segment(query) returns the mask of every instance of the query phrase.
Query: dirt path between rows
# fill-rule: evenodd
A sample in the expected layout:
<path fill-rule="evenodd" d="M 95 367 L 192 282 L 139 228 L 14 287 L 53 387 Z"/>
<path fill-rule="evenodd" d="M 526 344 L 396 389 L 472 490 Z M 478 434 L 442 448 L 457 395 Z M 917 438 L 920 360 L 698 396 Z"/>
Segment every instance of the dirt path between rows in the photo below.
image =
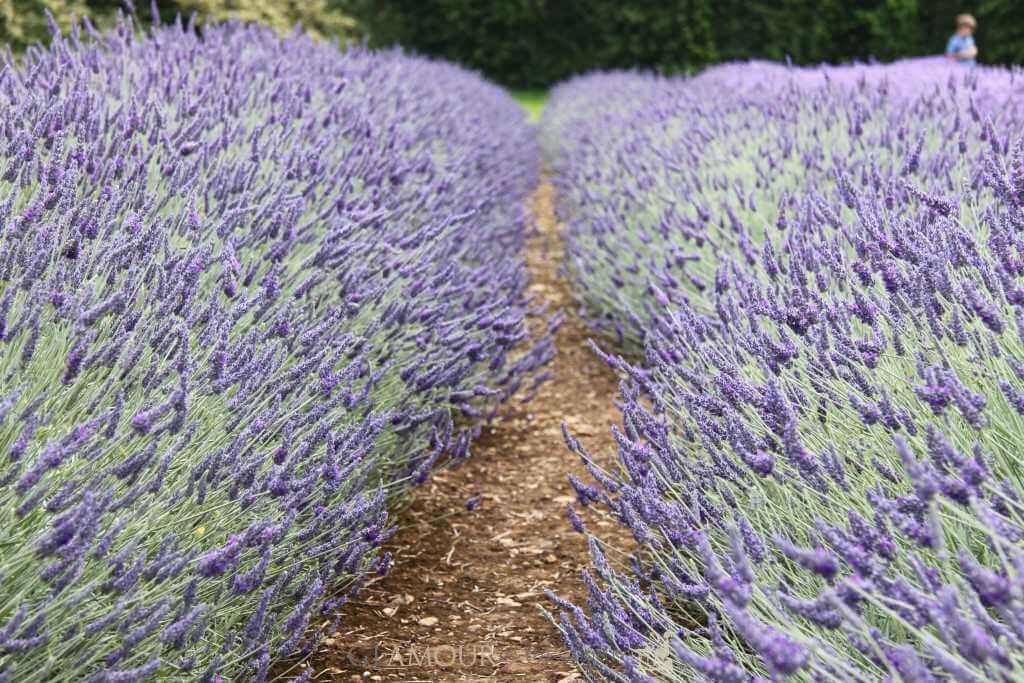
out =
<path fill-rule="evenodd" d="M 553 212 L 553 189 L 544 183 L 532 198 L 537 227 L 529 240 L 527 254 L 533 296 L 569 313 L 556 338 L 558 354 L 550 369 L 554 376 L 527 405 L 514 399 L 483 432 L 468 462 L 457 468 L 439 472 L 417 492 L 412 505 L 401 513 L 398 534 L 387 544 L 396 561 L 389 575 L 365 588 L 345 609 L 341 630 L 329 637 L 310 661 L 317 681 L 574 681 L 577 677 L 556 629 L 543 618 L 538 606 L 551 607 L 543 591 L 579 600 L 584 596 L 579 571 L 589 563 L 585 537 L 574 533 L 566 520 L 565 507 L 575 496 L 566 474 L 584 475 L 582 464 L 565 448 L 560 426 L 563 420 L 594 454 L 608 458 L 612 452 L 610 426 L 618 417 L 613 405 L 618 379 L 586 346 L 590 333 L 577 316 L 566 284 L 557 274 L 564 250 Z M 583 519 L 603 536 L 616 525 L 588 510 Z M 483 496 L 479 509 L 467 511 L 467 499 Z"/>

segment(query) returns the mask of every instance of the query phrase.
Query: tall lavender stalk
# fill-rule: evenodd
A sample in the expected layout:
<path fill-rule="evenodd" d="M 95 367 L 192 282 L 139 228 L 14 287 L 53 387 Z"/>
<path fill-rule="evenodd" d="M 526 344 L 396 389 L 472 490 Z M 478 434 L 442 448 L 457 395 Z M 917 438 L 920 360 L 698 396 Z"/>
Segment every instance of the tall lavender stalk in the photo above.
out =
<path fill-rule="evenodd" d="M 0 569 L 0 681 L 125 681 L 149 678 L 263 680 L 273 658 L 309 652 L 349 595 L 373 572 L 387 569 L 377 548 L 390 532 L 386 503 L 425 477 L 444 456 L 465 457 L 479 422 L 550 354 L 547 344 L 513 352 L 525 337 L 522 203 L 537 178 L 536 146 L 516 104 L 500 90 L 455 67 L 391 53 L 341 52 L 297 34 L 284 39 L 256 26 L 158 26 L 143 34 L 126 21 L 99 35 L 88 24 L 7 66 L 0 76 Z"/>
<path fill-rule="evenodd" d="M 644 362 L 607 359 L 628 374 L 621 399 L 624 427 L 616 433 L 621 468 L 611 475 L 592 468 L 599 487 L 581 484 L 580 503 L 597 501 L 633 532 L 637 545 L 628 561 L 595 538 L 588 610 L 560 602 L 560 626 L 577 661 L 594 680 L 1018 680 L 1024 673 L 1023 512 L 1020 445 L 1024 440 L 1024 150 L 1019 75 L 1005 70 L 964 71 L 929 62 L 806 71 L 732 65 L 689 81 L 609 74 L 567 85 L 548 117 L 557 130 L 614 88 L 662 93 L 642 104 L 635 95 L 620 106 L 622 129 L 576 130 L 564 150 L 554 147 L 571 228 L 573 270 L 598 318 L 619 325 Z M 594 148 L 621 133 L 612 150 Z M 607 169 L 624 157 L 629 171 Z M 589 458 L 570 434 L 569 447 Z"/>

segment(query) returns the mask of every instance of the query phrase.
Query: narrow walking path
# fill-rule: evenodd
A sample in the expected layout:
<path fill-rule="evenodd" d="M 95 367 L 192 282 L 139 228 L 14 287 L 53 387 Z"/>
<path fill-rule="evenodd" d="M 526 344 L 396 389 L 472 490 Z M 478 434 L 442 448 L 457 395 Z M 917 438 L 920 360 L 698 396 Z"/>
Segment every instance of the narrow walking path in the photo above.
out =
<path fill-rule="evenodd" d="M 581 569 L 587 564 L 588 553 L 584 536 L 574 533 L 566 520 L 565 507 L 575 497 L 566 474 L 584 475 L 582 464 L 565 448 L 560 427 L 563 419 L 595 455 L 611 456 L 610 426 L 618 417 L 612 403 L 618 380 L 585 344 L 591 333 L 575 315 L 569 315 L 557 335 L 558 354 L 551 367 L 552 377 L 529 404 L 513 401 L 483 433 L 465 465 L 438 473 L 416 493 L 412 505 L 401 513 L 399 532 L 388 545 L 396 560 L 390 574 L 369 586 L 347 607 L 340 631 L 327 639 L 310 662 L 318 680 L 427 681 L 574 681 L 574 671 L 557 632 L 542 616 L 537 606 L 551 607 L 543 591 L 578 599 L 582 597 Z M 557 276 L 564 249 L 553 212 L 553 189 L 544 183 L 533 198 L 537 229 L 529 240 L 527 258 L 532 278 L 532 295 L 570 313 L 575 310 L 566 283 Z M 592 515 L 583 517 L 601 533 L 612 531 L 613 522 Z M 467 499 L 480 495 L 482 502 L 475 511 L 466 510 Z"/>

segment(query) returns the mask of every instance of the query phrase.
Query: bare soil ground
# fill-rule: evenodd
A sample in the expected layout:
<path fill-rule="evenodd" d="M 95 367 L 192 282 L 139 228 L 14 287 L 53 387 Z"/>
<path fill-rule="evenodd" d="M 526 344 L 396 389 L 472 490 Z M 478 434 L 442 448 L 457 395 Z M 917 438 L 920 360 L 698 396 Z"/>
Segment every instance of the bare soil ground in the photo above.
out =
<path fill-rule="evenodd" d="M 573 532 L 565 517 L 565 506 L 575 495 L 565 476 L 571 472 L 586 479 L 583 466 L 565 447 L 560 427 L 563 420 L 596 456 L 610 458 L 613 450 L 609 426 L 619 418 L 612 403 L 619 379 L 586 346 L 591 333 L 577 317 L 566 283 L 557 276 L 563 252 L 559 227 L 554 220 L 552 187 L 545 183 L 532 198 L 537 225 L 526 252 L 534 296 L 570 313 L 557 335 L 558 354 L 550 369 L 553 375 L 530 403 L 510 402 L 474 445 L 472 458 L 458 468 L 441 471 L 416 492 L 413 503 L 399 514 L 400 530 L 387 546 L 396 557 L 389 575 L 369 585 L 347 606 L 341 629 L 326 640 L 308 665 L 315 670 L 314 680 L 360 681 L 574 681 L 576 674 L 556 629 L 541 615 L 540 606 L 551 607 L 544 590 L 579 601 L 584 597 L 580 571 L 589 563 L 585 537 Z M 581 515 L 601 536 L 616 535 L 613 523 L 588 510 Z M 483 503 L 474 511 L 467 511 L 466 501 L 480 494 Z"/>

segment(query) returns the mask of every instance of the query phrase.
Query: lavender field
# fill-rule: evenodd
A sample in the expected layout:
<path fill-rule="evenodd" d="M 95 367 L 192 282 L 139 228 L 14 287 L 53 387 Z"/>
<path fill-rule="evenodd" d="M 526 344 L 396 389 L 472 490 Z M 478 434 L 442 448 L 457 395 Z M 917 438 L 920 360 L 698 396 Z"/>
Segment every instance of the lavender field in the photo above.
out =
<path fill-rule="evenodd" d="M 761 681 L 1024 681 L 1024 70 L 995 66 L 962 67 L 937 57 L 810 68 L 759 61 L 723 63 L 685 77 L 600 69 L 555 86 L 536 124 L 506 90 L 455 64 L 236 21 L 162 21 L 155 2 L 148 21 L 111 10 L 103 26 L 45 14 L 53 39 L 1 59 L 0 117 L 0 683 L 281 680 L 734 682 Z M 520 93 L 535 115 L 545 96 Z"/>
<path fill-rule="evenodd" d="M 580 669 L 592 680 L 1011 681 L 1024 677 L 1024 486 L 1020 443 L 1024 428 L 1024 152 L 1021 72 L 998 68 L 964 69 L 928 58 L 887 65 L 800 69 L 757 63 L 720 66 L 687 80 L 611 72 L 582 77 L 557 87 L 541 124 L 567 230 L 569 275 L 595 326 L 627 355 L 605 359 L 624 373 L 616 473 L 593 467 L 593 482 L 577 485 L 579 504 L 603 506 L 633 533 L 634 547 L 612 547 L 593 534 L 588 598 L 583 606 L 559 601 L 560 629 Z M 569 434 L 569 447 L 589 461 L 583 445 Z"/>

